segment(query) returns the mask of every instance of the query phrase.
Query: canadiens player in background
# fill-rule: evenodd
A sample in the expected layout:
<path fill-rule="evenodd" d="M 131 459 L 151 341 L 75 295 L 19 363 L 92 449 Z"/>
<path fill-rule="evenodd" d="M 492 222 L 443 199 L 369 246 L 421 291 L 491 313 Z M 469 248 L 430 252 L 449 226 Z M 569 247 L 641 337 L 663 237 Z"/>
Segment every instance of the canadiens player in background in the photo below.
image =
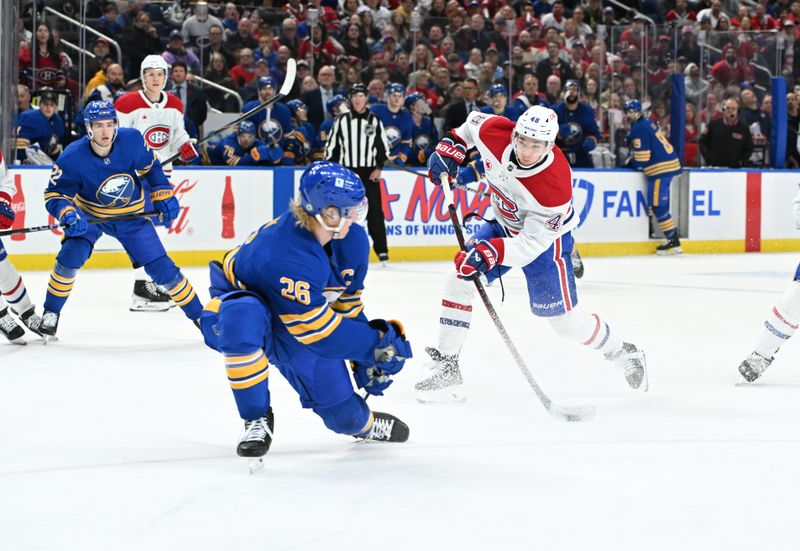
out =
<path fill-rule="evenodd" d="M 547 318 L 557 334 L 575 342 L 595 349 L 620 370 L 630 388 L 646 391 L 648 387 L 645 354 L 634 345 L 623 341 L 598 314 L 590 314 L 579 307 L 570 255 L 573 244 L 571 230 L 577 225 L 578 217 L 572 207 L 572 175 L 570 166 L 561 150 L 553 147 L 558 131 L 557 114 L 548 108 L 535 106 L 528 109 L 515 123 L 503 117 L 475 112 L 469 114 L 465 123 L 449 132 L 437 146 L 429 161 L 429 178 L 439 184 L 444 174 L 454 179 L 469 150 L 476 148 L 482 159 L 492 194 L 492 207 L 499 219 L 486 221 L 467 244 L 467 251 L 455 255 L 455 269 L 448 273 L 442 299 L 438 348 L 425 348 L 432 360 L 425 366 L 422 379 L 416 386 L 419 401 L 459 401 L 465 399 L 461 386 L 463 381 L 459 366 L 459 354 L 470 327 L 475 286 L 469 279 L 483 275 L 491 282 L 513 267 L 521 268 L 526 278 L 531 310 L 535 316 Z"/>
<path fill-rule="evenodd" d="M 35 307 L 31 301 L 21 277 L 10 260 L 0 239 L 0 292 L 2 296 L 0 300 L 0 332 L 11 342 L 17 344 L 25 344 L 24 337 L 25 331 L 10 314 L 9 309 L 16 314 L 26 327 L 38 334 L 41 323 L 41 318 L 35 314 Z M 12 207 L 11 199 L 15 193 L 15 186 L 9 174 L 1 151 L 0 154 L 0 230 L 11 228 L 15 218 L 15 213 Z"/>
<path fill-rule="evenodd" d="M 161 55 L 147 55 L 142 63 L 140 73 L 143 90 L 126 93 L 116 100 L 115 107 L 118 113 L 120 128 L 133 128 L 141 133 L 148 147 L 155 151 L 159 161 L 163 163 L 175 154 L 180 153 L 181 161 L 188 162 L 198 157 L 198 153 L 185 129 L 183 116 L 184 106 L 178 97 L 164 90 L 168 78 L 169 66 Z M 134 262 L 136 273 L 130 309 L 134 311 L 164 311 L 174 305 L 165 292 L 147 278 L 145 270 Z M 163 172 L 171 183 L 172 165 L 162 165 Z"/>
<path fill-rule="evenodd" d="M 274 422 L 268 385 L 268 362 L 273 363 L 298 393 L 303 407 L 312 409 L 331 431 L 361 439 L 398 442 L 408 440 L 409 428 L 393 415 L 371 411 L 365 400 L 354 391 L 345 360 L 349 360 L 357 386 L 372 395 L 382 395 L 412 353 L 400 322 L 366 318 L 361 298 L 369 259 L 369 243 L 364 227 L 356 223 L 366 215 L 367 202 L 363 183 L 354 172 L 330 161 L 318 161 L 309 166 L 300 178 L 298 196 L 287 213 L 257 229 L 241 246 L 227 253 L 222 262 L 211 262 L 211 300 L 201 316 L 201 326 L 207 345 L 223 354 L 228 377 L 244 427 L 236 452 L 243 457 L 262 457 L 270 447 Z"/>
<path fill-rule="evenodd" d="M 84 112 L 87 136 L 72 143 L 66 148 L 53 168 L 44 196 L 46 210 L 63 225 L 65 235 L 50 278 L 40 330 L 44 336 L 56 335 L 60 313 L 72 290 L 77 272 L 91 255 L 96 241 L 105 233 L 117 239 L 134 263 L 143 267 L 156 283 L 165 287 L 173 301 L 182 308 L 188 318 L 198 324 L 202 306 L 193 288 L 167 254 L 150 219 L 142 218 L 88 225 L 87 218 L 97 219 L 142 213 L 149 201 L 160 214 L 164 224 L 170 224 L 179 214 L 179 204 L 154 152 L 146 145 L 141 134 L 133 129 L 118 127 L 117 112 L 109 101 L 96 101 L 88 104 Z"/>
<path fill-rule="evenodd" d="M 759 378 L 770 365 L 782 345 L 791 338 L 800 324 L 800 265 L 798 265 L 792 282 L 781 298 L 772 308 L 764 323 L 754 350 L 739 366 L 739 372 L 748 382 L 752 382 Z M 793 201 L 793 211 L 799 230 L 800 228 L 800 191 Z"/>
<path fill-rule="evenodd" d="M 634 99 L 626 102 L 624 108 L 626 119 L 632 125 L 627 139 L 631 149 L 631 157 L 628 163 L 630 167 L 643 171 L 647 179 L 647 197 L 648 206 L 668 241 L 656 247 L 656 254 L 661 255 L 678 254 L 682 253 L 675 223 L 670 213 L 670 186 L 672 179 L 680 174 L 682 169 L 676 153 L 658 125 L 643 116 L 641 103 Z"/>

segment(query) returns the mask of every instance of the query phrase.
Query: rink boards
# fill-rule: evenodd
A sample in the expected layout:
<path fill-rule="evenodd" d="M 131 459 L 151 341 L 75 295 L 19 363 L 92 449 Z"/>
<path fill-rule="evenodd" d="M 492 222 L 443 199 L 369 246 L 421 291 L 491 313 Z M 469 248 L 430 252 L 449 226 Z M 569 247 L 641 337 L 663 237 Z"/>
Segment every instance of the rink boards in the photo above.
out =
<path fill-rule="evenodd" d="M 800 181 L 800 171 L 735 171 L 710 169 L 687 171 L 672 184 L 672 212 L 677 216 L 685 252 L 800 251 L 800 236 L 791 209 Z M 258 169 L 212 167 L 176 168 L 172 177 L 182 213 L 169 231 L 161 230 L 164 244 L 179 265 L 201 265 L 234 247 L 266 221 L 285 212 L 302 171 L 294 168 Z M 659 241 L 651 240 L 645 197 L 645 179 L 641 173 L 619 170 L 574 171 L 574 207 L 581 220 L 575 236 L 583 256 L 652 254 Z M 451 258 L 456 242 L 440 191 L 422 176 L 386 169 L 381 182 L 391 260 L 437 260 Z M 53 222 L 43 207 L 43 193 L 51 170 L 42 166 L 10 170 L 18 190 L 12 201 L 17 217 L 15 227 L 39 226 Z M 3 238 L 3 243 L 20 269 L 50 269 L 62 235 L 55 230 Z M 98 242 L 89 267 L 125 267 L 131 264 L 115 240 L 105 237 Z M 489 199 L 481 193 L 461 190 L 456 193 L 456 205 L 460 213 L 475 212 L 485 218 L 493 217 Z M 464 228 L 468 237 L 480 224 L 480 218 L 472 218 Z M 488 191 L 483 182 L 472 187 L 479 192 Z"/>

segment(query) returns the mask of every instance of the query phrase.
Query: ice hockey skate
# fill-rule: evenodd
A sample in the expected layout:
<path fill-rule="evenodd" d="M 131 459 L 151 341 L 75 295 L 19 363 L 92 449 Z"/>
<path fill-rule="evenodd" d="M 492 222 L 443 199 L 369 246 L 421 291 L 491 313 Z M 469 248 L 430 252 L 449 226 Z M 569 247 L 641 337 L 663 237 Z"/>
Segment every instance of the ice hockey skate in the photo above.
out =
<path fill-rule="evenodd" d="M 463 390 L 463 380 L 458 363 L 458 354 L 444 355 L 435 348 L 426 346 L 425 350 L 432 358 L 423 365 L 423 379 L 415 385 L 418 401 L 423 403 L 452 402 L 460 403 L 466 400 Z"/>
<path fill-rule="evenodd" d="M 670 238 L 664 243 L 656 248 L 656 254 L 660 256 L 673 255 L 681 254 L 682 250 L 680 245 L 680 241 L 676 233 L 672 238 Z"/>
<path fill-rule="evenodd" d="M 40 334 L 44 337 L 45 343 L 53 341 L 57 341 L 56 333 L 57 331 L 60 314 L 55 312 L 45 311 L 42 316 L 40 328 Z"/>
<path fill-rule="evenodd" d="M 271 407 L 261 418 L 245 421 L 243 432 L 241 437 L 237 446 L 237 455 L 241 457 L 249 458 L 249 469 L 251 474 L 260 469 L 263 465 L 262 457 L 268 452 L 273 437 L 274 417 Z"/>
<path fill-rule="evenodd" d="M 355 438 L 365 441 L 396 442 L 404 442 L 408 440 L 410 433 L 409 427 L 403 422 L 393 415 L 386 413 L 374 411 L 373 414 L 374 420 L 369 432 L 365 434 L 355 435 Z"/>
<path fill-rule="evenodd" d="M 772 362 L 774 358 L 767 358 L 754 351 L 739 366 L 739 371 L 743 377 L 748 382 L 753 382 L 759 378 Z"/>
<path fill-rule="evenodd" d="M 576 279 L 580 279 L 584 273 L 584 265 L 581 257 L 577 249 L 578 248 L 573 248 L 571 255 L 571 260 L 573 268 L 574 275 Z"/>
<path fill-rule="evenodd" d="M 27 344 L 23 337 L 24 337 L 25 331 L 14 319 L 10 314 L 7 307 L 0 311 L 0 331 L 11 343 L 16 344 L 23 345 Z"/>
<path fill-rule="evenodd" d="M 148 280 L 135 280 L 130 307 L 130 311 L 144 311 L 155 312 L 166 311 L 175 305 L 168 294 L 152 281 Z"/>
<path fill-rule="evenodd" d="M 33 305 L 25 311 L 19 314 L 19 318 L 28 329 L 37 335 L 42 336 L 40 328 L 42 323 L 42 317 L 35 313 L 35 308 Z"/>
<path fill-rule="evenodd" d="M 619 350 L 605 354 L 605 358 L 619 368 L 624 375 L 627 383 L 632 389 L 647 392 L 649 385 L 645 353 L 632 344 L 625 342 Z"/>

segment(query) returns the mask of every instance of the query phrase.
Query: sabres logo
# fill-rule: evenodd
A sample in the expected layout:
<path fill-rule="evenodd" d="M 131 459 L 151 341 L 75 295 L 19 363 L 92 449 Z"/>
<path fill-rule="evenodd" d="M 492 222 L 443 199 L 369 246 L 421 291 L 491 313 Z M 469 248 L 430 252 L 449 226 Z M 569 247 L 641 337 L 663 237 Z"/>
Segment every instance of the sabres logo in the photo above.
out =
<path fill-rule="evenodd" d="M 393 148 L 399 144 L 401 138 L 401 134 L 400 129 L 394 126 L 386 126 L 385 129 L 386 137 L 390 148 Z"/>
<path fill-rule="evenodd" d="M 157 150 L 163 148 L 169 142 L 171 129 L 165 125 L 155 125 L 148 128 L 143 135 L 145 142 L 153 149 Z"/>
<path fill-rule="evenodd" d="M 427 148 L 431 143 L 430 136 L 422 134 L 416 138 L 414 143 L 416 147 L 423 150 Z"/>
<path fill-rule="evenodd" d="M 279 142 L 282 138 L 284 133 L 283 128 L 277 120 L 273 119 L 265 119 L 259 127 L 259 139 L 266 141 Z"/>
<path fill-rule="evenodd" d="M 119 207 L 126 206 L 130 201 L 132 197 L 134 189 L 134 182 L 130 175 L 124 174 L 115 174 L 107 179 L 99 186 L 96 196 L 100 204 L 109 207 Z"/>
<path fill-rule="evenodd" d="M 566 146 L 567 145 L 574 145 L 580 142 L 583 134 L 583 130 L 579 123 L 571 121 L 567 123 L 569 129 L 566 135 L 562 135 L 562 138 Z"/>

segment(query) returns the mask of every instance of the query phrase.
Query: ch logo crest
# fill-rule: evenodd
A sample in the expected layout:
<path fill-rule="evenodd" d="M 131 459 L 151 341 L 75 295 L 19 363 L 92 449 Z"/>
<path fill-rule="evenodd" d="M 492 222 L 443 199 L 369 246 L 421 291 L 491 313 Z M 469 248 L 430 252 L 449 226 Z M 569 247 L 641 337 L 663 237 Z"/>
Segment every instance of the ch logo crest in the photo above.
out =
<path fill-rule="evenodd" d="M 504 195 L 497 187 L 490 185 L 495 200 L 494 202 L 497 212 L 506 219 L 512 222 L 520 222 L 520 219 L 517 213 L 519 209 L 518 205 L 510 198 Z"/>
<path fill-rule="evenodd" d="M 171 129 L 165 125 L 155 125 L 148 128 L 143 135 L 145 141 L 151 149 L 158 150 L 166 146 L 169 141 Z"/>

